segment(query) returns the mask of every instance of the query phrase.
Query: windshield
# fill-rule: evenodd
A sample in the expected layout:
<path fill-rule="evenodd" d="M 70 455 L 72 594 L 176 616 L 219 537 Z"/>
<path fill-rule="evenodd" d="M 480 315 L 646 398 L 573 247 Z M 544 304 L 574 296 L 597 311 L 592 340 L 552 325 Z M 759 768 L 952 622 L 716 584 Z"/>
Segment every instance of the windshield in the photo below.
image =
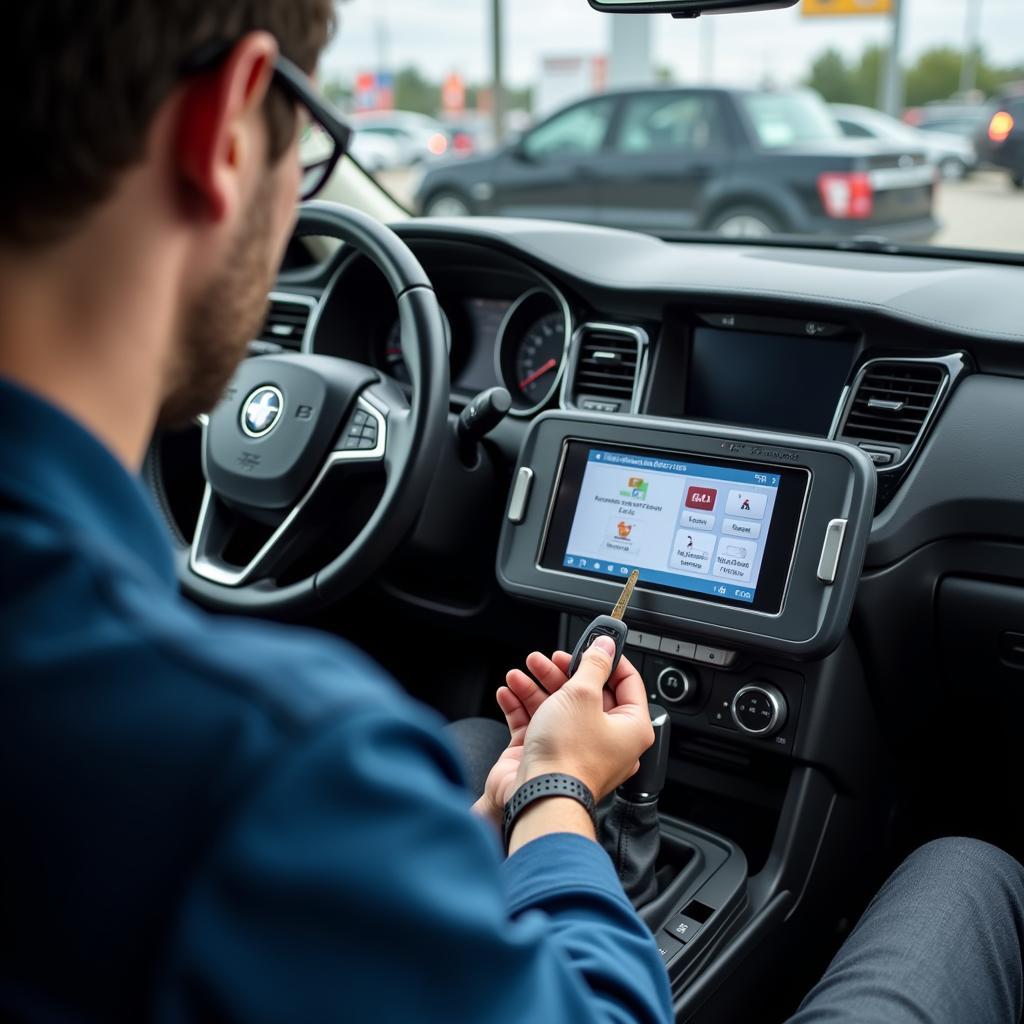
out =
<path fill-rule="evenodd" d="M 1011 0 L 803 0 L 791 9 L 686 20 L 660 15 L 607 16 L 583 0 L 448 0 L 440 5 L 417 0 L 339 0 L 340 27 L 319 71 L 323 90 L 357 127 L 352 154 L 359 166 L 413 214 L 428 217 L 531 217 L 592 224 L 654 234 L 670 241 L 740 239 L 751 243 L 798 239 L 809 243 L 967 250 L 1000 258 L 1024 255 L 1024 4 Z"/>

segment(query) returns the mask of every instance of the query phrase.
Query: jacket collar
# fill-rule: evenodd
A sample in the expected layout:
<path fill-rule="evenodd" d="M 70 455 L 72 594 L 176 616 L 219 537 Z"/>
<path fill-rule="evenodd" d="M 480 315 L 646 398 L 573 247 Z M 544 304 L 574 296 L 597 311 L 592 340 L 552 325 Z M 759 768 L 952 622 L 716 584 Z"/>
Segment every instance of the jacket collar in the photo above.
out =
<path fill-rule="evenodd" d="M 144 487 L 97 438 L 57 407 L 6 379 L 0 378 L 0 505 L 19 505 L 37 519 L 54 525 L 83 541 L 119 551 L 145 564 L 171 586 L 176 584 L 171 542 Z"/>

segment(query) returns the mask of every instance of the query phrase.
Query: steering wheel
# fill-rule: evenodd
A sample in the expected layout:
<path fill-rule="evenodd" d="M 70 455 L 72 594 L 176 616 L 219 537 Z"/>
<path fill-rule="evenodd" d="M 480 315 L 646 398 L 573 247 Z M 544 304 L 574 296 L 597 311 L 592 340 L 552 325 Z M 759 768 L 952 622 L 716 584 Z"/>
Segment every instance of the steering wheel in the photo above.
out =
<path fill-rule="evenodd" d="M 356 209 L 314 201 L 301 206 L 294 235 L 337 238 L 375 263 L 388 282 L 398 304 L 402 352 L 412 384 L 411 402 L 400 388 L 374 369 L 346 359 L 308 354 L 277 354 L 248 358 L 239 366 L 221 401 L 203 424 L 203 471 L 207 484 L 194 537 L 189 545 L 177 530 L 177 570 L 183 592 L 206 605 L 240 613 L 295 614 L 325 606 L 348 593 L 381 567 L 412 527 L 424 503 L 447 430 L 450 389 L 448 352 L 441 311 L 433 288 L 418 260 L 394 232 Z M 347 490 L 346 474 L 382 469 L 386 481 L 375 508 L 351 542 L 322 569 L 281 586 L 276 579 L 296 565 L 297 542 L 315 498 L 328 481 Z M 246 520 L 270 524 L 270 537 L 244 565 L 226 557 L 234 530 Z M 146 469 L 163 513 L 174 525 L 158 468 Z"/>

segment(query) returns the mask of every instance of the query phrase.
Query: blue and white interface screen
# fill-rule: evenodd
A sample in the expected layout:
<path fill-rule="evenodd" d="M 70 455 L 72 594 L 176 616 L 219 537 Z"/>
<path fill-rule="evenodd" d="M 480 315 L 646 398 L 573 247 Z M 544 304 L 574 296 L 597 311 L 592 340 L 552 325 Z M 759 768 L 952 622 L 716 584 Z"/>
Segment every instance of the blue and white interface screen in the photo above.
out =
<path fill-rule="evenodd" d="M 563 562 L 565 568 L 625 578 L 636 567 L 641 581 L 753 604 L 780 483 L 779 474 L 595 449 L 589 452 Z"/>

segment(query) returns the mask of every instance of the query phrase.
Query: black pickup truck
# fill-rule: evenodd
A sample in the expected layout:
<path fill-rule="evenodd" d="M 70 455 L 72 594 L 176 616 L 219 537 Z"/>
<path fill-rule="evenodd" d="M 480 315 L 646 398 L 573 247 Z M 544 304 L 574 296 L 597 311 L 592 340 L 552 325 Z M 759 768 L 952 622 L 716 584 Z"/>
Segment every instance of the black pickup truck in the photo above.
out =
<path fill-rule="evenodd" d="M 905 242 L 926 242 L 939 227 L 933 215 L 935 176 L 924 152 L 871 140 L 847 139 L 819 95 L 807 90 L 760 91 L 712 88 L 662 88 L 602 93 L 566 107 L 546 119 L 512 145 L 486 156 L 433 167 L 422 179 L 415 200 L 419 211 L 431 216 L 486 215 L 545 217 L 645 231 L 669 238 L 707 231 L 730 237 L 762 237 L 774 233 L 839 236 L 870 235 Z"/>

